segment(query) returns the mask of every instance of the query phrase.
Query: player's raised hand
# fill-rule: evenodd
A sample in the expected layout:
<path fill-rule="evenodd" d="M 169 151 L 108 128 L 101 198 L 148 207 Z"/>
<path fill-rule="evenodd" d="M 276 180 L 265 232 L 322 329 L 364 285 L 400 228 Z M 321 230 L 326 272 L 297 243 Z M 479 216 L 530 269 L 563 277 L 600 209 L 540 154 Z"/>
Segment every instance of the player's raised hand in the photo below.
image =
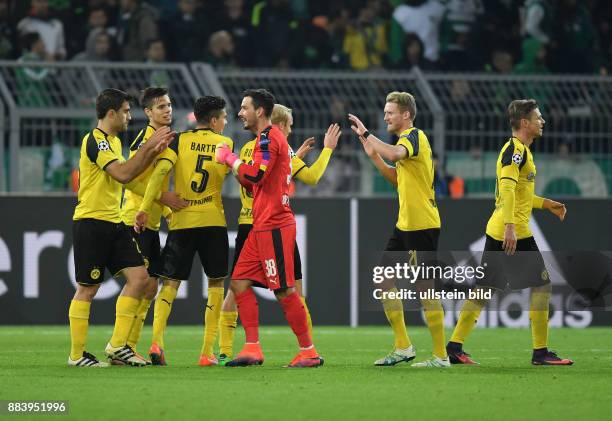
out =
<path fill-rule="evenodd" d="M 187 207 L 189 203 L 181 197 L 178 193 L 169 191 L 164 191 L 160 197 L 159 202 L 167 206 L 174 211 L 179 211 Z"/>
<path fill-rule="evenodd" d="M 341 132 L 340 127 L 337 123 L 333 123 L 328 128 L 324 138 L 324 146 L 333 150 L 336 148 Z"/>
<path fill-rule="evenodd" d="M 176 136 L 176 132 L 173 132 L 169 127 L 165 126 L 161 127 L 154 132 L 145 145 L 149 146 L 155 154 L 158 154 L 168 147 L 170 143 L 174 138 Z"/>
<path fill-rule="evenodd" d="M 369 157 L 373 157 L 374 156 L 376 152 L 371 142 L 369 142 L 362 136 L 360 136 L 359 139 L 364 149 L 364 150 Z"/>
<path fill-rule="evenodd" d="M 147 213 L 143 211 L 139 211 L 136 215 L 134 224 L 134 228 L 135 232 L 140 233 L 144 232 L 145 231 L 148 220 L 148 215 Z"/>
<path fill-rule="evenodd" d="M 295 153 L 295 155 L 301 159 L 302 159 L 313 149 L 314 149 L 315 140 L 314 136 L 306 139 Z"/>
<path fill-rule="evenodd" d="M 351 128 L 358 136 L 362 136 L 367 130 L 365 126 L 362 122 L 358 117 L 354 115 L 349 113 L 348 118 L 351 123 Z"/>
<path fill-rule="evenodd" d="M 549 199 L 550 203 L 548 209 L 549 211 L 555 215 L 562 221 L 564 221 L 565 215 L 566 217 L 567 210 L 564 204 L 559 202 L 554 201 Z"/>

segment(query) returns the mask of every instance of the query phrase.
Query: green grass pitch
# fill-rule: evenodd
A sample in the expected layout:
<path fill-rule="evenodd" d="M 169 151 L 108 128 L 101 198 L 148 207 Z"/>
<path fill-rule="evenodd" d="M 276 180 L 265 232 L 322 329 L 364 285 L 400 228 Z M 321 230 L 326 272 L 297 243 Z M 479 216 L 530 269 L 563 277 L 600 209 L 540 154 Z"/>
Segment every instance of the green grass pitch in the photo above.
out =
<path fill-rule="evenodd" d="M 59 419 L 96 420 L 192 420 L 321 420 L 464 419 L 530 419 L 547 420 L 603 419 L 610 416 L 609 392 L 612 386 L 612 328 L 552 329 L 550 335 L 551 348 L 576 361 L 572 367 L 534 367 L 530 365 L 530 331 L 523 329 L 478 329 L 472 335 L 466 348 L 482 366 L 454 366 L 447 370 L 411 368 L 407 363 L 391 367 L 373 367 L 372 362 L 389 350 L 392 343 L 390 329 L 383 327 L 315 327 L 315 341 L 320 352 L 325 358 L 325 366 L 318 369 L 283 369 L 297 351 L 295 340 L 288 327 L 263 327 L 261 337 L 266 360 L 262 367 L 234 368 L 219 367 L 201 368 L 197 366 L 202 330 L 195 326 L 169 326 L 166 337 L 168 367 L 83 369 L 66 366 L 69 346 L 68 326 L 38 327 L 0 327 L 0 400 L 69 400 L 69 415 Z M 103 357 L 103 348 L 111 333 L 110 326 L 91 326 L 87 349 L 99 357 Z M 427 357 L 431 349 L 430 336 L 425 328 L 408 328 L 417 350 L 417 360 Z M 150 328 L 145 328 L 140 351 L 146 352 L 150 338 Z M 237 328 L 236 349 L 243 343 L 242 328 Z"/>

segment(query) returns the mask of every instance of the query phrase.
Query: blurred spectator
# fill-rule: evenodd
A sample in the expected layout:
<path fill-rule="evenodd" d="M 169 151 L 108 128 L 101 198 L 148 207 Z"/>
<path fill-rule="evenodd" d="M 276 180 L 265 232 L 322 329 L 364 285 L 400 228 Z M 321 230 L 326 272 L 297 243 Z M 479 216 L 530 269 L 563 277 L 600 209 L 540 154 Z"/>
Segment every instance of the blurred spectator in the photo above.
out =
<path fill-rule="evenodd" d="M 87 25 L 80 24 L 77 28 L 70 28 L 70 38 L 68 38 L 68 44 L 73 53 L 81 53 L 88 50 L 92 50 L 95 39 L 99 33 L 103 32 L 112 37 L 116 36 L 116 28 L 109 26 L 109 19 L 107 9 L 102 6 L 95 6 L 90 8 L 87 14 Z"/>
<path fill-rule="evenodd" d="M 521 33 L 525 36 L 534 38 L 545 44 L 551 41 L 555 19 L 555 10 L 553 6 L 553 3 L 547 0 L 525 0 L 523 23 Z"/>
<path fill-rule="evenodd" d="M 43 67 L 32 67 L 30 68 L 20 68 L 16 71 L 17 87 L 19 94 L 17 98 L 20 106 L 42 107 L 51 105 L 51 99 L 44 85 L 44 81 L 52 71 Z M 22 35 L 20 39 L 20 43 L 22 47 L 22 53 L 17 61 L 22 63 L 50 61 L 53 59 L 47 54 L 44 42 L 39 33 L 33 32 Z"/>
<path fill-rule="evenodd" d="M 350 13 L 348 9 L 344 7 L 340 7 L 331 11 L 327 29 L 330 37 L 331 49 L 331 61 L 330 66 L 337 68 L 344 68 L 348 67 L 348 60 L 343 48 L 344 37 L 350 18 Z"/>
<path fill-rule="evenodd" d="M 234 45 L 232 37 L 230 33 L 226 31 L 217 31 L 210 36 L 208 47 L 208 52 L 206 61 L 217 68 L 235 67 L 236 63 L 234 52 Z"/>
<path fill-rule="evenodd" d="M 166 62 L 166 49 L 162 40 L 160 39 L 154 39 L 149 41 L 148 47 L 146 51 L 146 63 L 159 64 Z M 151 86 L 164 87 L 168 88 L 170 84 L 170 78 L 168 73 L 164 70 L 156 70 L 151 73 L 149 84 Z"/>
<path fill-rule="evenodd" d="M 528 38 L 523 41 L 522 56 L 522 60 L 515 66 L 514 71 L 515 73 L 524 74 L 542 74 L 549 73 L 546 63 L 547 55 L 546 45 L 537 39 L 535 38 Z"/>
<path fill-rule="evenodd" d="M 56 60 L 63 60 L 67 55 L 65 46 L 64 31 L 63 25 L 61 21 L 50 16 L 48 0 L 31 0 L 31 8 L 28 16 L 24 18 L 18 23 L 17 28 L 20 34 L 23 34 L 35 32 L 39 34 L 45 46 L 46 53 L 51 56 Z"/>
<path fill-rule="evenodd" d="M 475 54 L 474 41 L 478 35 L 482 17 L 484 10 L 481 0 L 448 0 L 445 4 L 445 11 L 440 30 L 440 48 L 445 62 L 444 67 L 449 70 L 461 71 L 475 69 L 479 67 L 476 62 L 479 57 Z"/>
<path fill-rule="evenodd" d="M 583 3 L 576 0 L 560 0 L 558 4 L 558 12 L 556 17 L 557 29 L 555 33 L 555 42 L 558 46 L 554 53 L 553 65 L 556 71 L 563 73 L 593 73 L 598 71 L 601 64 L 601 59 L 597 34 L 588 9 Z"/>
<path fill-rule="evenodd" d="M 15 53 L 15 33 L 13 24 L 9 19 L 9 7 L 8 0 L 0 0 L 0 59 L 4 60 L 13 58 Z"/>
<path fill-rule="evenodd" d="M 255 64 L 260 67 L 276 67 L 287 68 L 289 64 L 288 58 L 292 47 L 293 35 L 293 31 L 297 24 L 293 17 L 291 6 L 289 0 L 265 0 L 256 4 L 253 8 L 251 22 L 253 29 L 256 42 L 253 46 L 254 50 L 251 54 L 255 54 Z"/>
<path fill-rule="evenodd" d="M 439 0 L 406 0 L 403 4 L 395 8 L 393 12 L 393 18 L 390 37 L 390 57 L 393 62 L 397 62 L 401 59 L 405 34 L 410 33 L 414 33 L 419 36 L 424 46 L 424 57 L 431 62 L 437 62 L 439 58 L 439 30 L 440 24 L 445 12 L 445 8 Z"/>
<path fill-rule="evenodd" d="M 506 74 L 512 72 L 514 65 L 514 60 L 512 55 L 509 51 L 502 49 L 497 49 L 492 52 L 490 61 L 485 67 L 485 71 L 501 74 Z"/>
<path fill-rule="evenodd" d="M 521 29 L 519 23 L 519 12 L 518 1 L 522 4 L 523 0 L 488 0 L 483 1 L 484 11 L 478 36 L 478 47 L 474 49 L 474 53 L 482 57 L 485 62 L 490 56 L 493 50 L 501 48 L 509 50 L 514 55 L 520 52 L 517 40 L 521 39 Z"/>
<path fill-rule="evenodd" d="M 156 14 L 148 5 L 140 0 L 120 0 L 120 18 L 118 24 L 118 28 L 117 41 L 120 48 L 123 60 L 128 61 L 142 61 L 145 57 L 147 47 L 152 40 L 158 38 L 158 31 L 156 21 Z"/>
<path fill-rule="evenodd" d="M 199 10 L 199 6 L 196 0 L 180 0 L 178 3 L 178 11 L 160 24 L 160 28 L 163 33 L 163 37 L 168 47 L 169 57 L 170 61 L 188 62 L 201 60 L 205 57 L 206 47 L 205 40 L 209 38 L 211 24 L 203 13 Z"/>
<path fill-rule="evenodd" d="M 235 51 L 235 56 L 237 60 L 237 64 L 241 66 L 250 66 L 253 62 L 249 44 L 251 32 L 252 32 L 250 20 L 245 11 L 244 0 L 224 0 L 223 4 L 223 8 L 219 15 L 211 23 L 215 31 L 226 30 L 232 35 Z"/>
<path fill-rule="evenodd" d="M 410 33 L 406 35 L 404 43 L 404 53 L 401 61 L 396 64 L 395 68 L 409 71 L 413 66 L 417 66 L 422 70 L 429 70 L 435 68 L 434 64 L 424 58 L 424 49 L 423 44 L 419 37 L 416 34 Z"/>
<path fill-rule="evenodd" d="M 355 70 L 365 70 L 378 68 L 382 67 L 384 54 L 387 52 L 387 43 L 384 23 L 377 21 L 376 10 L 377 2 L 373 1 L 369 1 L 359 9 L 357 19 L 352 22 L 347 26 L 343 44 L 343 49 L 349 58 L 350 67 Z"/>
<path fill-rule="evenodd" d="M 111 61 L 113 43 L 111 35 L 107 32 L 103 30 L 96 30 L 88 39 L 85 50 L 79 53 L 73 57 L 72 61 L 87 61 L 104 62 Z"/>
<path fill-rule="evenodd" d="M 296 37 L 294 42 L 295 48 L 292 49 L 290 63 L 293 68 L 328 68 L 332 66 L 332 57 L 334 53 L 333 44 L 330 33 L 328 29 L 329 21 L 327 16 L 317 16 L 310 20 L 305 20 L 300 22 L 298 27 L 295 32 Z"/>

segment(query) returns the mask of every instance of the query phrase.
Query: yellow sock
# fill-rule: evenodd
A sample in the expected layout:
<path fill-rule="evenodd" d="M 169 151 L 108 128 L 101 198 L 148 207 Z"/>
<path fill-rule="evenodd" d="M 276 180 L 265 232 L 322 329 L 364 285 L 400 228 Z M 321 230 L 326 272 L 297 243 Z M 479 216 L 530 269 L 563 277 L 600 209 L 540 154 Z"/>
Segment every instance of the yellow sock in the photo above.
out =
<path fill-rule="evenodd" d="M 309 333 L 311 336 L 312 339 L 312 322 L 310 313 L 308 307 L 306 303 L 305 297 L 301 296 L 300 298 L 302 302 L 306 313 L 308 326 Z"/>
<path fill-rule="evenodd" d="M 156 343 L 159 347 L 164 348 L 164 334 L 172 307 L 173 302 L 177 294 L 177 289 L 167 285 L 163 285 L 156 299 L 154 309 L 154 316 L 152 338 L 152 343 Z"/>
<path fill-rule="evenodd" d="M 205 324 L 204 329 L 203 346 L 202 344 L 201 354 L 204 355 L 209 356 L 213 354 L 213 348 L 216 340 L 219 324 L 220 313 L 224 297 L 224 287 L 213 287 L 215 288 L 208 287 L 208 298 L 205 313 L 204 322 Z"/>
<path fill-rule="evenodd" d="M 404 321 L 404 313 L 401 299 L 398 298 L 394 299 L 382 299 L 385 314 L 393 330 L 395 341 L 394 345 L 396 349 L 403 349 L 408 348 L 411 344 Z M 391 288 L 389 292 L 397 292 L 397 288 Z"/>
<path fill-rule="evenodd" d="M 423 300 L 423 304 L 427 323 L 432 339 L 433 349 L 433 354 L 440 358 L 447 358 L 444 325 L 444 312 L 442 304 L 439 300 Z"/>
<path fill-rule="evenodd" d="M 462 308 L 456 325 L 450 340 L 452 342 L 463 344 L 476 325 L 479 316 L 483 307 L 478 301 L 466 300 Z"/>
<path fill-rule="evenodd" d="M 140 302 L 136 315 L 134 319 L 128 339 L 127 343 L 134 349 L 136 349 L 136 345 L 138 344 L 146 317 L 151 304 L 151 300 L 143 298 Z"/>
<path fill-rule="evenodd" d="M 219 342 L 220 348 L 220 354 L 224 354 L 229 357 L 233 357 L 233 346 L 234 336 L 237 324 L 238 312 L 236 311 L 224 311 L 222 310 L 220 314 L 220 338 Z"/>
<path fill-rule="evenodd" d="M 88 330 L 88 322 L 90 311 L 91 303 L 86 301 L 72 300 L 69 309 L 70 332 L 71 340 L 71 345 L 70 358 L 74 361 L 80 359 L 83 355 L 85 348 Z"/>
<path fill-rule="evenodd" d="M 128 337 L 141 300 L 127 296 L 119 296 L 116 303 L 116 319 L 112 337 L 111 336 L 110 343 L 112 347 L 123 347 L 127 342 Z"/>
<path fill-rule="evenodd" d="M 531 297 L 530 313 L 532 335 L 533 349 L 547 348 L 548 336 L 548 327 L 549 307 L 550 293 L 546 292 L 532 292 Z"/>

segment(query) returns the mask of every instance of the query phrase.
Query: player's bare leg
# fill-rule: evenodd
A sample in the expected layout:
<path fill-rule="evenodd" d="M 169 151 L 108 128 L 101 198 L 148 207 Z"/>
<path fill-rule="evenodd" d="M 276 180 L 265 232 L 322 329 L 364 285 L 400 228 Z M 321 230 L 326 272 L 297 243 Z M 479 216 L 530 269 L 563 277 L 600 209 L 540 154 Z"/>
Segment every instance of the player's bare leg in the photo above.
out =
<path fill-rule="evenodd" d="M 204 325 L 203 342 L 199 362 L 199 366 L 208 366 L 217 365 L 218 361 L 213 352 L 213 348 L 216 341 L 222 304 L 224 297 L 224 278 L 208 278 L 208 296 L 204 319 Z"/>
<path fill-rule="evenodd" d="M 106 347 L 105 352 L 108 358 L 115 364 L 121 364 L 137 366 L 143 366 L 147 364 L 143 358 L 138 356 L 127 342 L 133 322 L 146 289 L 149 276 L 144 266 L 124 268 L 123 273 L 126 279 L 126 283 L 120 295 L 117 300 L 116 309 L 116 319 L 112 337 Z"/>
<path fill-rule="evenodd" d="M 558 357 L 555 352 L 549 351 L 547 346 L 548 342 L 548 326 L 549 306 L 551 291 L 551 283 L 538 287 L 532 287 L 531 291 L 530 314 L 533 346 L 532 365 L 573 365 L 573 360 Z"/>
<path fill-rule="evenodd" d="M 252 289 L 253 282 L 248 280 L 232 280 L 230 286 L 235 297 L 238 310 L 246 336 L 245 344 L 241 352 L 232 360 L 225 365 L 229 367 L 257 365 L 263 364 L 264 358 L 259 341 L 259 333 L 258 329 L 259 323 L 258 315 L 259 316 L 257 299 Z"/>
<path fill-rule="evenodd" d="M 165 358 L 164 350 L 165 346 L 164 341 L 164 335 L 168 319 L 181 282 L 180 280 L 176 280 L 164 279 L 162 283 L 162 287 L 155 301 L 152 342 L 149 353 L 153 365 L 167 365 Z"/>
<path fill-rule="evenodd" d="M 75 293 L 70 305 L 69 312 L 71 344 L 71 350 L 67 365 L 81 367 L 108 367 L 107 363 L 99 361 L 95 356 L 85 350 L 86 344 L 91 303 L 96 294 L 99 289 L 100 285 L 86 285 L 78 284 Z"/>

